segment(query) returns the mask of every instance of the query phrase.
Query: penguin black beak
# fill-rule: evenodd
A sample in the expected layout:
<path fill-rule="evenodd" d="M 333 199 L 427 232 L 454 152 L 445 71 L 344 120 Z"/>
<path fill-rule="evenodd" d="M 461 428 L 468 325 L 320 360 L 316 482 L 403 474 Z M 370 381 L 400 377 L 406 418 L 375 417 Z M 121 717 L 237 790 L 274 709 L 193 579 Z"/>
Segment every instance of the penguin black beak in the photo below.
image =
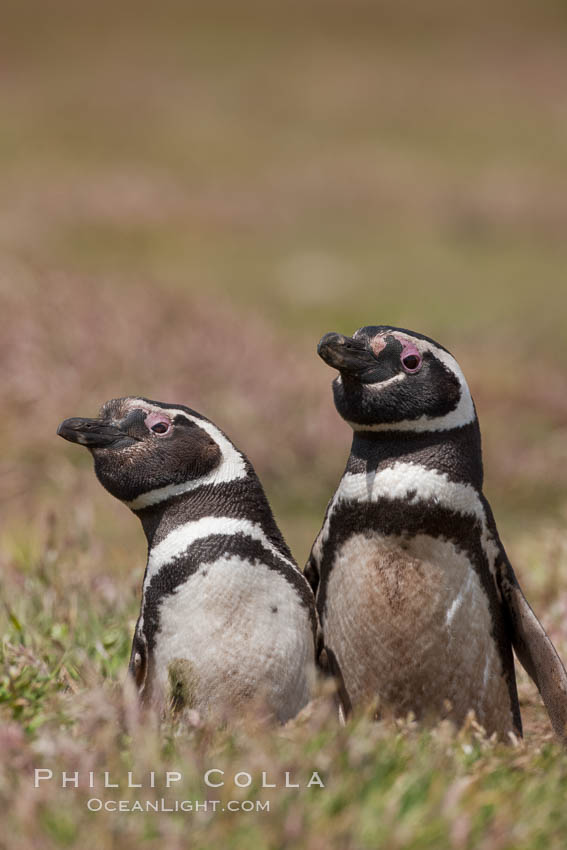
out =
<path fill-rule="evenodd" d="M 359 374 L 376 365 L 376 360 L 366 343 L 337 333 L 332 332 L 324 335 L 319 342 L 317 350 L 320 357 L 330 366 L 342 372 L 355 375 Z"/>
<path fill-rule="evenodd" d="M 69 441 L 83 445 L 89 448 L 103 448 L 111 446 L 121 439 L 128 437 L 125 433 L 109 422 L 101 419 L 77 418 L 70 418 L 63 421 L 56 430 L 58 435 Z"/>

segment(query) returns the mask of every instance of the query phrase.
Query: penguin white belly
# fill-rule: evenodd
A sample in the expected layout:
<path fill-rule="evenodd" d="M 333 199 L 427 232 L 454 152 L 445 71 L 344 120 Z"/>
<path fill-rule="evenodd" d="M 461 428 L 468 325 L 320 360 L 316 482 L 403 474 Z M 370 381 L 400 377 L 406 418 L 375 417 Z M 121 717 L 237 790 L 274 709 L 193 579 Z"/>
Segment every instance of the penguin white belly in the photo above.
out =
<path fill-rule="evenodd" d="M 488 600 L 475 570 L 465 554 L 448 541 L 423 535 L 407 538 L 383 536 L 375 532 L 352 534 L 337 551 L 328 582 L 324 620 L 325 642 L 338 661 L 347 691 L 353 706 L 377 699 L 380 709 L 402 716 L 412 710 L 417 717 L 448 715 L 459 725 L 473 708 L 479 721 L 489 731 L 504 735 L 513 728 L 510 697 L 492 630 L 493 624 Z"/>
<path fill-rule="evenodd" d="M 208 714 L 229 712 L 249 701 L 265 705 L 282 723 L 294 715 L 308 702 L 314 678 L 314 644 L 309 614 L 291 584 L 277 572 L 237 556 L 229 556 L 201 566 L 189 579 L 161 601 L 159 609 L 160 626 L 155 639 L 152 668 L 156 677 L 151 684 L 152 698 L 159 706 L 170 697 L 172 679 L 181 678 L 180 686 L 188 706 Z"/>

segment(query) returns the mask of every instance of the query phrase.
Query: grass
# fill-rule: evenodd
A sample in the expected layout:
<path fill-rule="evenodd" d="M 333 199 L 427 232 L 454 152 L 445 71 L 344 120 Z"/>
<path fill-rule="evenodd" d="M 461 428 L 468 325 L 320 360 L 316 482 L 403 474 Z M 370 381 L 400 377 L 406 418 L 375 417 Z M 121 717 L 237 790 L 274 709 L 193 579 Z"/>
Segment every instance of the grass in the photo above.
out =
<path fill-rule="evenodd" d="M 0 683 L 3 757 L 0 791 L 5 808 L 4 828 L 15 847 L 108 847 L 160 843 L 172 847 L 288 847 L 323 848 L 562 847 L 567 826 L 564 797 L 567 786 L 567 760 L 553 741 L 532 692 L 523 687 L 523 703 L 539 718 L 540 730 L 529 729 L 526 743 L 514 747 L 488 742 L 473 722 L 457 735 L 447 726 L 424 731 L 410 722 L 393 725 L 376 724 L 362 714 L 344 729 L 337 725 L 330 700 L 323 694 L 303 716 L 283 729 L 259 728 L 251 721 L 232 729 L 215 729 L 192 717 L 189 723 L 154 724 L 140 717 L 123 682 L 136 603 L 133 578 L 125 582 L 118 563 L 91 539 L 92 531 L 77 522 L 82 506 L 76 504 L 68 517 L 46 529 L 33 547 L 14 547 L 12 567 L 22 586 L 4 627 L 2 658 L 5 672 Z M 170 810 L 176 801 L 218 801 L 218 812 L 89 812 L 88 801 L 123 801 L 128 811 L 137 801 L 163 799 Z M 207 788 L 202 777 L 211 768 L 225 771 L 223 788 Z M 245 801 L 270 803 L 270 810 L 228 812 L 228 807 Z M 61 788 L 62 772 L 79 772 L 81 786 Z M 53 771 L 54 779 L 33 787 L 34 769 Z M 233 778 L 240 770 L 252 777 L 249 787 L 238 787 Z M 165 785 L 166 771 L 181 773 L 181 780 L 168 789 Z M 314 770 L 326 787 L 306 787 Z M 119 788 L 104 788 L 104 770 Z M 286 771 L 299 788 L 284 788 Z M 129 770 L 134 783 L 142 783 L 143 789 L 127 787 Z M 89 771 L 94 771 L 95 789 L 88 788 Z M 262 773 L 277 789 L 262 787 Z M 150 771 L 156 771 L 156 789 L 150 787 Z"/>
<path fill-rule="evenodd" d="M 567 655 L 567 520 L 565 430 L 567 426 L 566 137 L 562 92 L 567 66 L 563 48 L 567 19 L 563 3 L 504 4 L 340 2 L 180 3 L 160 4 L 58 4 L 6 5 L 0 37 L 0 304 L 2 529 L 0 539 L 0 798 L 4 827 L 0 845 L 12 848 L 217 847 L 238 848 L 534 850 L 565 847 L 567 766 L 532 684 L 519 674 L 526 740 L 508 748 L 486 740 L 472 722 L 463 732 L 373 723 L 362 714 L 346 728 L 338 727 L 325 690 L 308 712 L 286 728 L 211 728 L 203 718 L 157 725 L 139 717 L 124 681 L 146 553 L 137 521 L 97 485 L 88 456 L 54 437 L 57 423 L 68 415 L 92 415 L 107 398 L 133 393 L 190 404 L 222 425 L 254 462 L 297 560 L 304 562 L 348 454 L 349 434 L 331 407 L 329 370 L 314 355 L 316 340 L 328 329 L 350 332 L 366 323 L 393 323 L 431 334 L 455 352 L 471 384 L 483 426 L 487 492 L 520 581 L 564 659 Z M 270 812 L 91 813 L 86 804 L 94 791 L 60 787 L 62 771 L 96 772 L 96 798 L 134 800 L 148 798 L 270 801 Z M 209 767 L 226 770 L 227 786 L 208 789 L 202 777 Z M 33 768 L 54 770 L 54 780 L 33 788 Z M 162 788 L 167 769 L 184 775 L 173 790 Z M 252 786 L 240 789 L 231 778 L 239 771 L 251 772 Z M 121 781 L 119 790 L 100 788 L 104 770 Z M 145 778 L 143 790 L 125 787 L 128 771 Z M 319 771 L 326 788 L 305 786 L 313 770 Z M 286 770 L 301 788 L 283 788 Z M 262 770 L 278 788 L 261 789 Z M 146 787 L 154 769 L 158 791 Z"/>
<path fill-rule="evenodd" d="M 13 548 L 10 567 L 22 586 L 3 629 L 2 662 L 5 671 L 1 681 L 3 759 L 0 792 L 6 805 L 5 831 L 16 838 L 10 846 L 95 847 L 133 846 L 138 842 L 165 842 L 172 847 L 195 847 L 227 846 L 372 848 L 377 847 L 561 847 L 567 826 L 564 799 L 567 783 L 567 763 L 564 754 L 553 741 L 532 691 L 523 686 L 522 699 L 533 722 L 525 743 L 514 747 L 488 742 L 473 723 L 457 735 L 447 726 L 423 731 L 410 722 L 393 727 L 360 716 L 346 728 L 339 727 L 326 694 L 301 718 L 282 729 L 259 728 L 250 722 L 234 729 L 211 728 L 204 722 L 155 725 L 139 717 L 130 694 L 122 687 L 136 607 L 135 576 L 124 577 L 120 558 L 110 555 L 92 538 L 94 528 L 78 521 L 84 505 L 75 504 L 69 515 L 44 529 L 43 536 Z M 89 813 L 87 800 L 126 800 L 125 806 L 156 797 L 168 800 L 219 800 L 219 813 Z M 233 801 L 270 802 L 270 811 L 222 812 Z M 203 784 L 204 771 L 212 768 L 225 771 L 226 786 L 212 789 Z M 61 771 L 80 773 L 81 788 L 61 788 Z M 35 769 L 52 769 L 55 779 L 32 788 Z M 240 789 L 232 779 L 239 770 L 252 775 L 252 785 Z M 172 789 L 163 788 L 166 771 L 178 771 L 183 777 Z M 325 786 L 304 787 L 316 770 Z M 102 788 L 105 770 L 121 788 Z M 566 644 L 564 610 L 556 635 Z M 127 787 L 128 770 L 144 790 Z M 262 789 L 262 773 L 279 788 Z M 95 772 L 96 789 L 87 788 L 89 770 Z M 298 788 L 284 788 L 286 770 Z M 151 770 L 156 772 L 157 791 L 149 787 Z M 540 586 L 539 597 L 550 590 Z M 567 566 L 563 551 L 562 574 Z"/>

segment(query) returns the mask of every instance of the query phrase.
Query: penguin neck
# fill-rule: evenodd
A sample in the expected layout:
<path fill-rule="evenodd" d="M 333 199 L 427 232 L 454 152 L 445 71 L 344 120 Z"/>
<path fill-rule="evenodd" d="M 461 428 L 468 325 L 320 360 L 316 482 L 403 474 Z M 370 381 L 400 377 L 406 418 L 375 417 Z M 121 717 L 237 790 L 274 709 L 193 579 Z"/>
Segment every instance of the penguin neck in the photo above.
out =
<path fill-rule="evenodd" d="M 346 470 L 347 473 L 374 473 L 398 463 L 414 464 L 447 475 L 450 480 L 470 484 L 480 493 L 483 485 L 483 471 L 480 430 L 477 418 L 471 424 L 444 431 L 419 432 L 405 431 L 386 431 L 382 432 L 364 431 L 355 431 Z"/>
<path fill-rule="evenodd" d="M 172 531 L 179 526 L 203 516 L 203 511 L 208 515 L 213 515 L 216 511 L 212 492 L 213 488 L 206 486 L 163 501 L 134 512 L 141 522 L 147 541 L 149 551 Z"/>
<path fill-rule="evenodd" d="M 214 522 L 219 519 L 244 520 L 260 525 L 275 545 L 291 557 L 289 550 L 276 524 L 269 503 L 259 480 L 251 466 L 247 463 L 246 476 L 232 481 L 207 484 L 175 497 L 141 509 L 134 512 L 140 520 L 147 540 L 148 552 L 161 543 L 169 534 L 182 526 L 209 518 Z"/>

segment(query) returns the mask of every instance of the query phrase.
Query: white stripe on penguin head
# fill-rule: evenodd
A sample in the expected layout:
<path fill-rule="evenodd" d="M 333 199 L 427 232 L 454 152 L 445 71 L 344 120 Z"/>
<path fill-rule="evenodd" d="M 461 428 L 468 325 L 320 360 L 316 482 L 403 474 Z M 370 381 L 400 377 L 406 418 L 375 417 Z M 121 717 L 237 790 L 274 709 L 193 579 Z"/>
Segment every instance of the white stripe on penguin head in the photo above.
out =
<path fill-rule="evenodd" d="M 429 351 L 458 378 L 460 386 L 460 399 L 456 408 L 443 416 L 437 417 L 429 417 L 425 414 L 417 419 L 390 423 L 381 423 L 366 425 L 346 420 L 349 425 L 356 431 L 372 431 L 376 432 L 395 431 L 411 431 L 420 432 L 449 430 L 472 423 L 477 418 L 471 394 L 465 377 L 458 363 L 452 355 L 427 340 L 422 339 L 394 331 L 389 334 L 403 340 L 411 339 L 421 353 Z M 379 391 L 393 381 L 408 377 L 404 372 L 391 379 L 368 386 L 375 387 L 375 391 Z"/>
<path fill-rule="evenodd" d="M 140 400 L 140 404 L 157 412 L 165 412 L 173 418 L 178 415 L 183 416 L 194 423 L 208 433 L 219 447 L 221 454 L 220 463 L 210 472 L 199 478 L 150 490 L 141 494 L 132 500 L 123 502 L 132 510 L 139 510 L 206 485 L 217 485 L 245 478 L 247 474 L 245 462 L 243 456 L 220 430 L 210 421 L 193 416 L 184 411 L 177 408 L 170 408 L 166 409 L 154 407 Z"/>

